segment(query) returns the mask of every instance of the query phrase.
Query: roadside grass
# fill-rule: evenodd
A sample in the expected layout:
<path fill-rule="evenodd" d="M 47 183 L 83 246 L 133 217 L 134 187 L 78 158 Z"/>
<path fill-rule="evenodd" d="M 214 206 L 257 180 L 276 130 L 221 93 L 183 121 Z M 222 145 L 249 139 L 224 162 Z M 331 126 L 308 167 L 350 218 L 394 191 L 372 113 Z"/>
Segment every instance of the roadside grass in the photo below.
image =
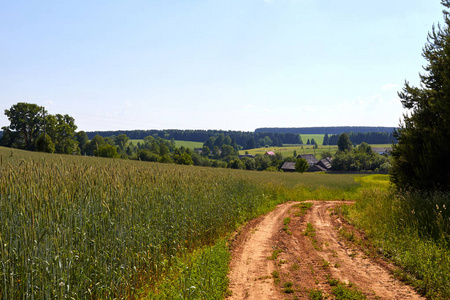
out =
<path fill-rule="evenodd" d="M 165 275 L 156 285 L 146 288 L 145 286 L 139 293 L 143 299 L 161 300 L 170 299 L 221 299 L 230 294 L 228 287 L 228 266 L 230 259 L 230 255 L 225 238 L 220 240 L 213 246 L 208 246 L 198 250 L 184 257 L 178 257 L 168 270 Z"/>
<path fill-rule="evenodd" d="M 391 187 L 391 184 L 389 179 L 389 175 L 379 174 L 373 174 L 375 175 L 371 175 L 362 177 L 356 177 L 354 181 L 360 183 L 362 188 L 367 189 L 376 189 L 386 191 Z"/>
<path fill-rule="evenodd" d="M 447 206 L 450 202 L 450 194 L 438 192 L 431 194 L 405 193 L 399 195 L 385 187 L 384 189 L 367 189 L 363 191 L 360 199 L 354 206 L 350 207 L 342 212 L 351 223 L 364 230 L 367 235 L 381 253 L 401 267 L 401 270 L 396 272 L 396 276 L 414 286 L 416 290 L 430 299 L 450 299 L 450 210 Z"/>

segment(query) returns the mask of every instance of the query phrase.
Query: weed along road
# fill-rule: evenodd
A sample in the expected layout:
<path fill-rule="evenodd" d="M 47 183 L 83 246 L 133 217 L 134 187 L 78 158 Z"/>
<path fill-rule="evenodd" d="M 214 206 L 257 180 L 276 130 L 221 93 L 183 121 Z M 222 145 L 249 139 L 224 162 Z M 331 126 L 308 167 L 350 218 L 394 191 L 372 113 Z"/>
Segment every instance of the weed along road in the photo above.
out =
<path fill-rule="evenodd" d="M 411 288 L 393 277 L 394 266 L 385 261 L 377 255 L 359 246 L 365 238 L 342 221 L 333 209 L 341 205 L 349 204 L 351 202 L 331 201 L 308 201 L 306 202 L 291 202 L 280 205 L 273 211 L 250 222 L 243 228 L 233 242 L 232 261 L 230 267 L 230 284 L 231 296 L 227 299 L 323 299 L 327 298 L 350 299 L 424 299 Z"/>

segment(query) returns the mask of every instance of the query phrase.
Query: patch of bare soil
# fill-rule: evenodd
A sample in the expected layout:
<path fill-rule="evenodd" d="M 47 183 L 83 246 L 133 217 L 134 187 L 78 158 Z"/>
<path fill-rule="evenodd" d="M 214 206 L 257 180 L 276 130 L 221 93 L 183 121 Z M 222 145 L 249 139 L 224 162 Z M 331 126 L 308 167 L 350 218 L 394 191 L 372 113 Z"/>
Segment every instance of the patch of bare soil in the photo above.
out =
<path fill-rule="evenodd" d="M 229 274 L 231 295 L 228 299 L 310 299 L 313 292 L 320 292 L 329 299 L 334 299 L 333 290 L 338 284 L 348 289 L 359 292 L 369 299 L 424 299 L 411 288 L 393 277 L 391 272 L 396 268 L 380 258 L 374 257 L 352 242 L 353 236 L 345 238 L 342 233 L 346 226 L 337 216 L 331 214 L 331 209 L 338 205 L 347 205 L 339 201 L 308 201 L 313 204 L 306 212 L 301 210 L 301 203 L 286 203 L 279 206 L 273 211 L 248 223 L 232 243 L 233 248 Z"/>

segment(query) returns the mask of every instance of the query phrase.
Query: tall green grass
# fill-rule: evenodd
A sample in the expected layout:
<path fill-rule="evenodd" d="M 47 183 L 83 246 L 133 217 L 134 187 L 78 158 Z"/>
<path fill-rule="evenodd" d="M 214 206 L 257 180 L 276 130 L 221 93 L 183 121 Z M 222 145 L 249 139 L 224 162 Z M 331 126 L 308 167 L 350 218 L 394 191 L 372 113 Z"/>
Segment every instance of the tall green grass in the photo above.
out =
<path fill-rule="evenodd" d="M 127 298 L 135 294 L 137 288 L 158 282 L 175 259 L 206 245 L 211 245 L 220 237 L 233 230 L 237 225 L 266 211 L 285 200 L 282 188 L 276 185 L 267 185 L 245 177 L 243 172 L 191 167 L 94 158 L 37 154 L 0 148 L 0 262 L 0 298 L 5 299 L 34 298 Z"/>
<path fill-rule="evenodd" d="M 227 261 L 224 255 L 215 255 L 223 246 L 208 252 L 209 247 L 244 222 L 272 209 L 279 203 L 289 200 L 328 199 L 357 199 L 362 186 L 362 182 L 354 182 L 355 175 L 340 175 L 258 172 L 209 168 L 74 156 L 53 155 L 0 148 L 0 299 L 36 298 L 132 298 L 145 292 L 155 295 L 178 295 L 183 299 L 184 287 L 192 283 L 196 288 L 189 298 L 209 298 L 204 294 L 212 291 L 211 284 L 224 281 L 213 277 L 204 280 L 198 276 L 204 266 L 220 269 L 218 261 Z M 200 267 L 205 261 L 214 262 Z"/>
<path fill-rule="evenodd" d="M 404 272 L 400 272 L 399 276 L 415 286 L 417 290 L 432 299 L 450 299 L 450 220 L 450 194 L 437 192 L 429 194 L 411 193 L 404 193 L 400 195 L 386 189 L 366 189 L 362 194 L 360 199 L 348 212 L 350 221 L 364 229 L 367 235 L 372 238 L 379 250 L 403 268 Z"/>
<path fill-rule="evenodd" d="M 228 294 L 228 266 L 231 256 L 226 241 L 222 238 L 213 246 L 208 246 L 198 250 L 186 257 L 182 257 L 177 259 L 174 265 L 160 281 L 154 287 L 144 287 L 141 295 L 143 299 L 155 300 L 178 299 L 221 299 Z"/>

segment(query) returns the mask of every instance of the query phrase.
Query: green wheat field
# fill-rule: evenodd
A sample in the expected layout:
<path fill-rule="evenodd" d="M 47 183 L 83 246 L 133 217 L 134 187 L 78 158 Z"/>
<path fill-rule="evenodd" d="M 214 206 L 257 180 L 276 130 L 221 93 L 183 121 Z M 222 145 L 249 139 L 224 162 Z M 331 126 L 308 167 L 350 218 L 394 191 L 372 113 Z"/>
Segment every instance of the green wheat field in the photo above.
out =
<path fill-rule="evenodd" d="M 369 230 L 369 235 L 380 242 L 387 253 L 396 253 L 396 244 L 388 244 L 389 240 L 408 246 L 408 234 L 416 245 L 433 246 L 433 256 L 439 258 L 438 271 L 425 268 L 420 283 L 437 295 L 447 295 L 449 274 L 449 250 L 440 243 L 432 244 L 411 231 L 401 231 L 404 222 L 411 219 L 389 192 L 389 179 L 387 175 L 337 175 L 310 173 L 279 173 L 210 168 L 77 156 L 36 153 L 0 147 L 0 299 L 126 299 L 135 298 L 158 299 L 222 299 L 227 293 L 227 277 L 229 254 L 226 241 L 228 236 L 244 222 L 273 209 L 278 204 L 286 201 L 321 200 L 366 200 L 345 213 L 351 221 Z M 420 254 L 408 252 L 408 258 L 418 258 Z M 449 227 L 436 227 L 438 234 Z M 393 214 L 402 215 L 402 222 Z M 399 232 L 389 232 L 394 227 Z M 419 262 L 412 260 L 409 265 Z M 391 235 L 396 238 L 385 239 Z"/>

